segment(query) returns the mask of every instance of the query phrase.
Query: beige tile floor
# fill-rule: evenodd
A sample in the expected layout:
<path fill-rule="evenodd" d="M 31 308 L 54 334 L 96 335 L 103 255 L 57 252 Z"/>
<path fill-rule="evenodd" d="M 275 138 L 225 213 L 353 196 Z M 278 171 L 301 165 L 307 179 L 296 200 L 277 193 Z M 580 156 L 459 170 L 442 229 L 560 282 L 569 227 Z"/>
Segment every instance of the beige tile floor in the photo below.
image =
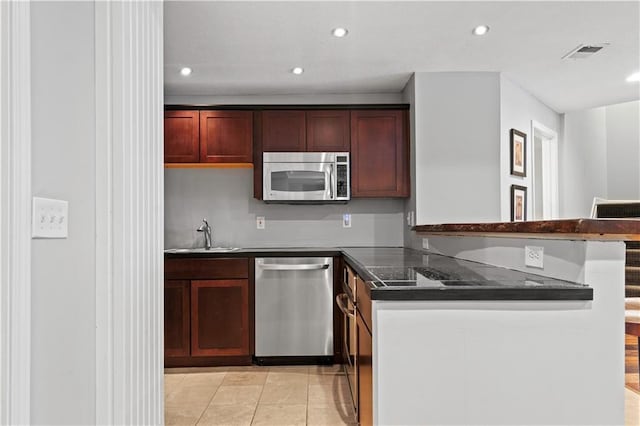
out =
<path fill-rule="evenodd" d="M 640 426 L 640 394 L 628 388 L 625 388 L 625 426 Z"/>
<path fill-rule="evenodd" d="M 317 366 L 265 367 L 250 366 L 189 369 L 165 369 L 165 424 L 170 425 L 233 425 L 351 425 L 356 423 L 347 381 L 339 366 Z"/>
<path fill-rule="evenodd" d="M 339 367 L 304 366 L 300 367 L 235 367 L 172 369 L 165 370 L 165 421 L 167 425 L 330 425 L 354 425 L 355 420 L 346 379 Z M 640 426 L 640 394 L 625 387 L 625 426 Z"/>

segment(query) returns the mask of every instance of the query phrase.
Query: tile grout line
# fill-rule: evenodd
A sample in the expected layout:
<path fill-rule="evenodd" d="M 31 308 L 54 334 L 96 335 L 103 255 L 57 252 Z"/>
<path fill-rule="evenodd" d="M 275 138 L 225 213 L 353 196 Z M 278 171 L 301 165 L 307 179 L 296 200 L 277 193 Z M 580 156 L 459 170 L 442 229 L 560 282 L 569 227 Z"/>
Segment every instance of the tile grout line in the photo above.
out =
<path fill-rule="evenodd" d="M 195 423 L 194 426 L 197 426 L 204 414 L 210 406 L 213 399 L 222 385 L 222 381 L 221 381 L 219 385 L 217 387 L 215 391 L 211 396 L 211 397 Z M 225 374 L 222 380 L 226 378 L 227 371 Z"/>
<path fill-rule="evenodd" d="M 265 381 L 262 385 L 261 391 L 255 406 L 253 414 L 251 420 L 249 424 L 253 425 L 256 415 L 258 407 L 259 406 L 262 395 L 264 392 L 264 388 L 266 384 L 267 379 L 270 372 L 270 368 L 267 368 L 267 374 L 265 377 Z"/>
<path fill-rule="evenodd" d="M 310 390 L 309 387 L 311 384 L 311 367 L 307 367 L 307 406 L 305 407 L 304 414 L 305 412 L 304 422 L 305 426 L 309 426 L 309 394 Z"/>

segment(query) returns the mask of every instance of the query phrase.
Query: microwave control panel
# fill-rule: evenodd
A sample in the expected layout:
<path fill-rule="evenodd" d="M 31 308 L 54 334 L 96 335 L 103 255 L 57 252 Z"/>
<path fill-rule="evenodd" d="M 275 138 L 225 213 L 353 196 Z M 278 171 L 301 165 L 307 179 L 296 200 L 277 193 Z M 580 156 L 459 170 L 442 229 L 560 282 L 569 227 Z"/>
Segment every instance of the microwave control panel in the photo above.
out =
<path fill-rule="evenodd" d="M 338 199 L 343 198 L 349 199 L 349 179 L 348 160 L 348 156 L 336 156 L 336 195 Z"/>

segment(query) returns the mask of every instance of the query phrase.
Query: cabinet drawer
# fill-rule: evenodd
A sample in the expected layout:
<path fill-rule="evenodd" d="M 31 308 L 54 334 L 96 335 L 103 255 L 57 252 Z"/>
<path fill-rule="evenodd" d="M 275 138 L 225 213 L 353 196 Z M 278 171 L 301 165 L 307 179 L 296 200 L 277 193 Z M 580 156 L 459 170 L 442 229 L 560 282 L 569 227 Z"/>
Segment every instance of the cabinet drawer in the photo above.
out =
<path fill-rule="evenodd" d="M 249 272 L 248 258 L 185 258 L 183 259 L 165 259 L 165 279 L 239 279 L 248 278 Z"/>

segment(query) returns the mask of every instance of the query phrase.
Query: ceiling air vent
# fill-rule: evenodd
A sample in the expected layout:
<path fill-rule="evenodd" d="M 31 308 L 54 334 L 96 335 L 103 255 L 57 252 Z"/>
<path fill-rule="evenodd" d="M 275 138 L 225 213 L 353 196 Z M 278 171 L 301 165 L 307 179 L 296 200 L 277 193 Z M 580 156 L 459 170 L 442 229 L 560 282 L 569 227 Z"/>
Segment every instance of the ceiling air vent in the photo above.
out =
<path fill-rule="evenodd" d="M 588 58 L 601 50 L 610 43 L 601 43 L 599 44 L 582 44 L 577 47 L 562 57 L 562 59 L 584 59 Z"/>

